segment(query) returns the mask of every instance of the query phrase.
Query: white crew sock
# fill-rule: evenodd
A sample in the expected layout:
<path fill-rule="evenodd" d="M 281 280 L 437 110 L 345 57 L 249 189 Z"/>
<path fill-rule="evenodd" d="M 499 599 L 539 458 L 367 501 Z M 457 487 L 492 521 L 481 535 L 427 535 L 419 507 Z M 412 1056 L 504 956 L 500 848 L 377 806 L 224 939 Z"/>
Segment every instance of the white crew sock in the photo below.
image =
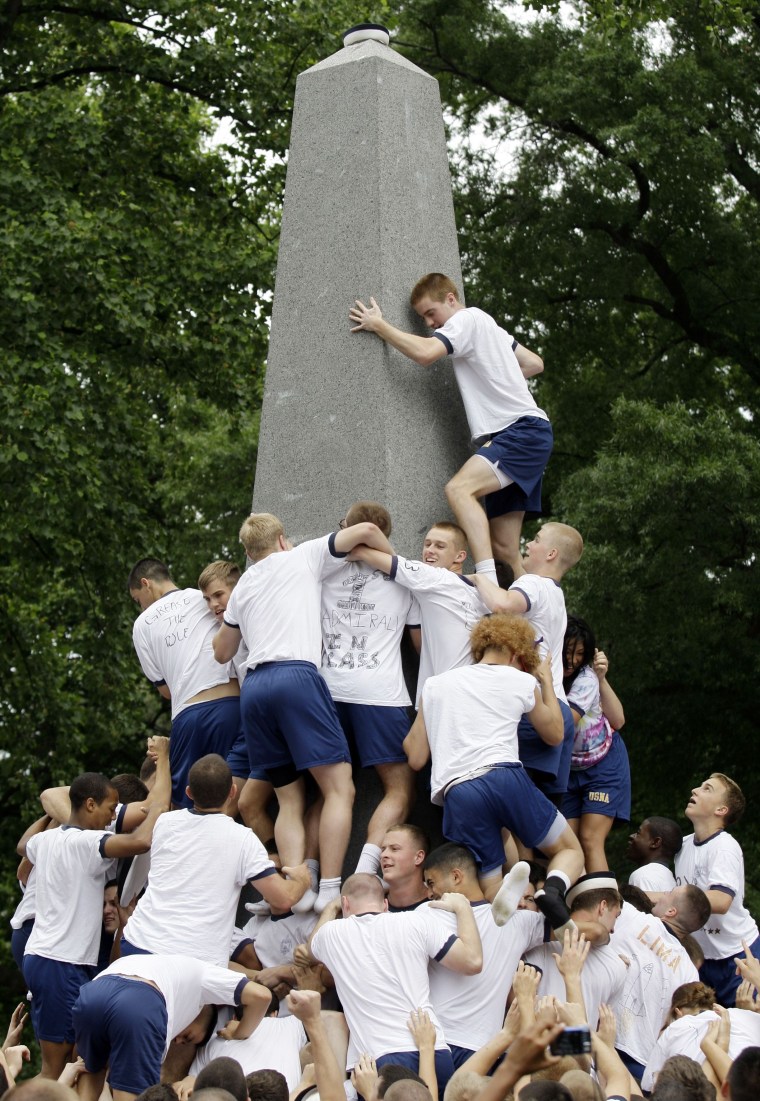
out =
<path fill-rule="evenodd" d="M 370 843 L 366 843 L 361 850 L 360 858 L 355 869 L 355 873 L 378 874 L 380 866 L 381 850 L 379 846 Z"/>
<path fill-rule="evenodd" d="M 475 563 L 475 572 L 485 576 L 495 584 L 498 584 L 494 558 L 491 558 Z"/>
<path fill-rule="evenodd" d="M 319 893 L 316 901 L 313 907 L 316 913 L 321 913 L 333 899 L 339 897 L 340 893 L 340 877 L 334 878 L 322 878 L 319 882 Z"/>

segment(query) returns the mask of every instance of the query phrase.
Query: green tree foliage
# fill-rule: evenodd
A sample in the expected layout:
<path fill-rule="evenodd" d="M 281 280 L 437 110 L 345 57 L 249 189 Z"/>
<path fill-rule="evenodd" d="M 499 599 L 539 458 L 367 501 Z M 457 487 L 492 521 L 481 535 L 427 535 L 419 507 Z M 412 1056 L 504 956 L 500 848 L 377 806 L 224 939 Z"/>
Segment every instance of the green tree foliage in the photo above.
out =
<path fill-rule="evenodd" d="M 355 20 L 348 4 L 316 2 L 134 3 L 88 0 L 80 4 L 2 0 L 0 9 L 0 279 L 3 288 L 0 327 L 4 401 L 0 413 L 0 472 L 5 506 L 0 559 L 0 783 L 4 793 L 0 833 L 8 873 L 0 884 L 3 925 L 18 900 L 9 857 L 25 824 L 37 815 L 35 794 L 87 767 L 112 773 L 139 766 L 146 734 L 168 726 L 167 708 L 141 676 L 130 643 L 134 612 L 124 588 L 128 569 L 144 553 L 167 559 L 181 584 L 193 584 L 204 564 L 221 554 L 241 558 L 236 531 L 250 504 L 284 168 L 297 72 L 340 48 L 340 33 Z M 14 999 L 21 983 L 5 956 L 0 962 L 4 986 Z M 228 144 L 211 140 L 224 115 Z"/>

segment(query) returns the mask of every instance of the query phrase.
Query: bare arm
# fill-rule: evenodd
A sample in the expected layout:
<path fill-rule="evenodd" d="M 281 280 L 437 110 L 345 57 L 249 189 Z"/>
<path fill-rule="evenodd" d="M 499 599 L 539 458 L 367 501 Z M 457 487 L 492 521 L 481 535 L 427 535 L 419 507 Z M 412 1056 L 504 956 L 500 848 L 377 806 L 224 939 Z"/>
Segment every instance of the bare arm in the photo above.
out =
<path fill-rule="evenodd" d="M 249 1038 L 264 1018 L 269 1008 L 271 997 L 270 991 L 265 987 L 253 981 L 249 981 L 242 990 L 241 1001 L 243 1008 L 243 1013 L 240 1020 L 230 1020 L 226 1026 L 217 1033 L 223 1039 L 243 1040 Z"/>
<path fill-rule="evenodd" d="M 423 714 L 422 703 L 420 703 L 420 707 L 414 722 L 402 744 L 411 768 L 416 771 L 421 770 L 430 758 L 430 748 Z"/>
<path fill-rule="evenodd" d="M 305 863 L 293 868 L 283 868 L 281 874 L 270 875 L 256 880 L 253 884 L 267 902 L 276 909 L 287 911 L 302 897 L 310 885 L 310 873 Z"/>
<path fill-rule="evenodd" d="M 384 319 L 381 311 L 374 298 L 370 296 L 370 307 L 358 300 L 349 312 L 350 320 L 355 323 L 350 332 L 368 331 L 372 332 L 421 366 L 428 366 L 447 355 L 447 349 L 441 340 L 436 337 L 424 337 L 405 332 L 393 326 Z"/>
<path fill-rule="evenodd" d="M 142 824 L 132 832 L 108 836 L 103 845 L 103 851 L 106 856 L 114 859 L 146 852 L 150 849 L 154 825 L 161 813 L 168 809 L 168 804 L 161 804 L 155 803 L 149 810 Z"/>
<path fill-rule="evenodd" d="M 412 1011 L 406 1024 L 412 1035 L 419 1052 L 419 1074 L 428 1088 L 434 1101 L 438 1101 L 438 1085 L 435 1067 L 435 1053 L 436 1031 L 435 1027 L 426 1011 L 422 1009 L 417 1009 Z"/>
<path fill-rule="evenodd" d="M 733 900 L 733 896 L 727 892 L 722 890 L 711 890 L 704 891 L 710 903 L 712 913 L 721 915 L 727 913 Z"/>
<path fill-rule="evenodd" d="M 579 929 L 565 929 L 563 941 L 563 951 L 556 959 L 558 969 L 562 975 L 566 991 L 566 1000 L 581 1007 L 585 1021 L 588 1022 L 581 981 L 581 973 L 590 949 L 590 943 Z"/>
<path fill-rule="evenodd" d="M 391 574 L 393 561 L 392 554 L 359 544 L 352 553 L 352 557 L 367 564 L 374 569 L 378 569 L 385 574 Z"/>
<path fill-rule="evenodd" d="M 446 954 L 440 961 L 443 966 L 457 973 L 469 975 L 481 973 L 483 963 L 482 946 L 479 931 L 469 902 L 463 895 L 455 893 L 445 893 L 440 900 L 435 900 L 429 903 L 430 908 L 442 909 L 455 914 L 457 922 L 457 939 Z"/>
<path fill-rule="evenodd" d="M 522 593 L 516 590 L 506 590 L 502 589 L 482 574 L 475 574 L 470 576 L 470 580 L 474 582 L 482 599 L 490 611 L 518 615 L 524 615 L 528 610 L 528 602 Z"/>
<path fill-rule="evenodd" d="M 69 797 L 69 785 L 64 785 L 43 790 L 40 795 L 40 802 L 45 813 L 48 817 L 62 823 L 68 822 L 71 814 L 71 805 Z"/>
<path fill-rule="evenodd" d="M 546 744 L 554 746 L 562 744 L 564 734 L 564 720 L 554 690 L 551 669 L 551 657 L 548 653 L 534 673 L 541 687 L 541 693 L 536 689 L 534 706 L 527 714 L 534 727 L 541 738 Z"/>
<path fill-rule="evenodd" d="M 625 724 L 625 716 L 621 702 L 607 680 L 608 660 L 603 651 L 596 650 L 592 667 L 598 678 L 600 690 L 600 700 L 603 712 L 614 730 L 620 730 Z"/>
<path fill-rule="evenodd" d="M 25 831 L 18 842 L 16 850 L 19 856 L 25 857 L 27 843 L 31 837 L 43 832 L 47 829 L 51 822 L 53 816 L 46 814 L 34 821 Z"/>
<path fill-rule="evenodd" d="M 221 664 L 227 664 L 237 652 L 242 636 L 239 627 L 233 627 L 223 622 L 221 627 L 214 637 L 213 642 L 214 655 L 217 662 Z"/>
<path fill-rule="evenodd" d="M 335 533 L 334 544 L 335 550 L 342 554 L 350 552 L 361 543 L 371 549 L 390 555 L 394 552 L 387 539 L 380 529 L 375 524 L 367 522 L 353 525 Z"/>
<path fill-rule="evenodd" d="M 344 1083 L 345 1075 L 339 1065 L 330 1042 L 324 1020 L 320 1011 L 321 997 L 314 991 L 292 991 L 287 997 L 287 1004 L 292 1014 L 301 1020 L 311 1042 L 317 1089 L 320 1097 L 327 1101 L 345 1101 Z"/>
<path fill-rule="evenodd" d="M 523 375 L 527 379 L 534 377 L 543 372 L 544 368 L 544 363 L 541 357 L 518 343 L 514 350 L 514 352 Z"/>
<path fill-rule="evenodd" d="M 122 832 L 131 832 L 144 821 L 150 807 L 154 803 L 170 806 L 171 800 L 171 778 L 169 762 L 169 738 L 162 736 L 154 736 L 148 739 L 147 746 L 149 755 L 153 757 L 156 762 L 156 770 L 154 784 L 145 801 L 130 803 L 125 806 L 124 814 L 122 820 Z"/>
<path fill-rule="evenodd" d="M 540 1019 L 530 1028 L 523 1031 L 511 1045 L 505 1059 L 478 1095 L 478 1101 L 503 1101 L 511 1089 L 523 1075 L 546 1067 L 558 1062 L 558 1057 L 550 1055 L 547 1050 L 548 1046 L 564 1030 L 564 1025 L 553 1023 Z"/>

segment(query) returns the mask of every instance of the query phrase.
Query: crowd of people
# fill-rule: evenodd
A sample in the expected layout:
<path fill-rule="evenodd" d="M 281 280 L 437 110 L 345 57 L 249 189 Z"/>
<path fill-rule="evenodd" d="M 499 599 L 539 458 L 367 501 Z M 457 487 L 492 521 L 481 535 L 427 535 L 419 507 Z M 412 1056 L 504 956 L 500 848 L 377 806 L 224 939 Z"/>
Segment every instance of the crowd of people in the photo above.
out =
<path fill-rule="evenodd" d="M 745 905 L 742 849 L 727 830 L 745 810 L 737 782 L 717 770 L 692 790 L 684 811 L 693 833 L 652 812 L 631 836 L 628 854 L 635 869 L 624 885 L 610 871 L 604 844 L 613 825 L 630 819 L 631 788 L 622 704 L 608 680 L 609 663 L 585 620 L 567 615 L 561 581 L 582 557 L 583 537 L 571 526 L 551 519 L 520 552 L 523 516 L 541 511 L 541 479 L 552 448 L 551 424 L 526 384 L 544 365 L 478 308 L 465 308 L 452 281 L 435 272 L 416 284 L 410 301 L 433 335 L 409 334 L 387 323 L 374 299 L 349 311 L 355 333 L 372 332 L 422 366 L 451 355 L 476 451 L 445 488 L 456 522 L 440 519 L 425 535 L 420 559 L 403 557 L 391 546 L 391 514 L 380 502 L 355 501 L 336 531 L 294 547 L 276 515 L 252 513 L 239 531 L 249 567 L 219 560 L 203 568 L 196 587 L 180 588 L 162 561 L 142 558 L 129 574 L 128 589 L 139 607 L 132 638 L 143 673 L 171 704 L 171 737 L 151 737 L 138 775 L 87 772 L 40 794 L 42 812 L 19 840 L 21 900 L 12 920 L 12 949 L 26 986 L 42 1072 L 15 1085 L 25 1058 L 23 1001 L 10 1022 L 0 1067 L 15 1101 L 145 1097 L 145 1101 L 301 1101 L 312 1094 L 326 1101 L 476 1101 L 607 1098 L 755 1098 L 760 1090 L 760 933 Z M 375 769 L 382 789 L 361 839 L 353 836 L 354 768 Z M 439 845 L 416 823 L 429 775 L 429 800 L 442 811 Z M 420 656 L 414 707 L 405 681 L 401 646 L 406 635 Z M 351 841 L 362 851 L 344 880 Z M 464 576 L 469 544 L 476 570 Z"/>

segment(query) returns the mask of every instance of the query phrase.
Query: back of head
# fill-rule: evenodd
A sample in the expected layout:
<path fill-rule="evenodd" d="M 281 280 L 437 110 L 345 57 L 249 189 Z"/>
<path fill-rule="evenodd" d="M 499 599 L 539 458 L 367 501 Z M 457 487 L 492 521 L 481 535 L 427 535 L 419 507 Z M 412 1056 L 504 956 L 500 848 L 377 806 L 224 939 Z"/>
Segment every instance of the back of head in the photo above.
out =
<path fill-rule="evenodd" d="M 265 556 L 275 549 L 278 544 L 279 537 L 284 535 L 284 529 L 281 521 L 274 514 L 264 513 L 250 515 L 244 522 L 239 533 L 239 538 L 249 558 L 254 562 Z"/>
<path fill-rule="evenodd" d="M 281 1072 L 271 1069 L 263 1069 L 248 1074 L 245 1079 L 250 1101 L 288 1101 L 289 1093 L 287 1081 Z"/>
<path fill-rule="evenodd" d="M 674 991 L 671 998 L 671 1013 L 677 1010 L 684 1012 L 711 1010 L 717 996 L 714 989 L 701 982 L 697 981 L 683 984 Z"/>
<path fill-rule="evenodd" d="M 81 809 L 87 799 L 92 798 L 98 804 L 102 803 L 114 789 L 112 782 L 105 776 L 99 773 L 87 772 L 76 777 L 70 786 L 69 795 L 71 806 L 74 811 Z"/>
<path fill-rule="evenodd" d="M 148 789 L 139 776 L 132 774 L 119 774 L 111 778 L 111 785 L 116 790 L 120 802 L 124 804 L 134 802 L 143 802 L 149 794 Z"/>
<path fill-rule="evenodd" d="M 464 846 L 451 842 L 447 842 L 435 849 L 426 856 L 424 863 L 424 870 L 439 870 L 445 873 L 451 873 L 454 869 L 458 869 L 469 879 L 477 879 L 478 870 L 476 861 L 471 851 Z"/>
<path fill-rule="evenodd" d="M 238 1101 L 237 1097 L 224 1088 L 211 1086 L 206 1086 L 199 1090 L 196 1085 L 193 1091 L 193 1096 L 198 1101 Z"/>
<path fill-rule="evenodd" d="M 387 539 L 390 535 L 392 526 L 390 514 L 384 506 L 374 501 L 363 500 L 353 503 L 346 514 L 346 523 L 348 527 L 361 523 L 371 523 L 377 526 Z"/>
<path fill-rule="evenodd" d="M 171 575 L 167 566 L 160 560 L 153 558 L 144 558 L 135 564 L 129 574 L 127 588 L 131 592 L 139 589 L 142 578 L 161 583 L 171 581 Z"/>
<path fill-rule="evenodd" d="M 433 272 L 426 275 L 417 281 L 410 294 L 410 302 L 412 307 L 424 297 L 429 297 L 432 301 L 443 302 L 451 292 L 459 302 L 459 292 L 453 281 L 447 276 L 441 273 Z"/>
<path fill-rule="evenodd" d="M 651 1095 L 652 1101 L 715 1101 L 715 1088 L 708 1080 L 702 1068 L 695 1060 L 683 1055 L 675 1055 L 666 1060 L 658 1074 L 654 1089 Z"/>
<path fill-rule="evenodd" d="M 247 1101 L 247 1089 L 245 1076 L 240 1065 L 235 1059 L 225 1056 L 221 1056 L 210 1061 L 200 1072 L 195 1081 L 194 1094 L 206 1088 L 211 1088 L 225 1090 L 233 1096 L 236 1101 Z"/>
<path fill-rule="evenodd" d="M 661 855 L 671 860 L 681 849 L 683 840 L 683 833 L 678 823 L 668 817 L 655 816 L 647 819 L 651 839 L 661 839 Z"/>
<path fill-rule="evenodd" d="M 204 590 L 213 584 L 224 584 L 231 588 L 237 583 L 241 576 L 241 570 L 235 562 L 227 560 L 215 560 L 205 567 L 198 579 L 198 589 Z"/>
<path fill-rule="evenodd" d="M 744 1049 L 733 1062 L 729 1070 L 727 1078 L 730 1101 L 756 1101 L 760 1096 L 760 1047 L 752 1046 Z"/>
<path fill-rule="evenodd" d="M 71 1088 L 53 1080 L 39 1077 L 35 1077 L 18 1085 L 7 1092 L 4 1096 L 9 1101 L 48 1101 L 78 1101 L 79 1095 Z"/>
<path fill-rule="evenodd" d="M 168 1083 L 158 1083 L 149 1087 L 139 1095 L 137 1101 L 178 1101 L 178 1096 L 172 1085 Z"/>
<path fill-rule="evenodd" d="M 479 663 L 488 649 L 493 649 L 505 653 L 511 653 L 518 658 L 524 671 L 533 673 L 540 663 L 541 657 L 536 646 L 536 635 L 533 627 L 525 618 L 502 613 L 497 613 L 480 619 L 471 632 L 471 647 L 474 663 Z"/>
<path fill-rule="evenodd" d="M 386 1093 L 395 1083 L 403 1081 L 411 1081 L 426 1086 L 420 1075 L 410 1068 L 402 1065 L 389 1063 L 378 1070 L 377 1095 L 379 1101 L 383 1099 Z"/>
<path fill-rule="evenodd" d="M 583 551 L 583 539 L 577 530 L 566 524 L 552 521 L 541 528 L 542 538 L 545 544 L 547 542 L 557 550 L 561 567 L 564 573 L 580 561 Z"/>
<path fill-rule="evenodd" d="M 381 881 L 376 875 L 365 873 L 355 873 L 346 879 L 341 889 L 341 896 L 347 897 L 351 902 L 353 908 L 364 905 L 382 910 L 384 901 L 384 889 Z"/>
<path fill-rule="evenodd" d="M 711 774 L 711 779 L 716 779 L 724 786 L 724 801 L 728 808 L 723 820 L 726 825 L 730 825 L 739 821 L 743 814 L 746 806 L 746 800 L 740 787 L 733 779 L 722 773 L 716 772 Z"/>
<path fill-rule="evenodd" d="M 197 807 L 205 809 L 221 807 L 229 797 L 232 783 L 232 774 L 225 760 L 217 754 L 208 754 L 194 763 L 188 774 L 188 786 L 194 803 Z"/>
<path fill-rule="evenodd" d="M 561 1079 L 561 1083 L 569 1090 L 574 1101 L 605 1101 L 604 1096 L 597 1082 L 593 1080 L 589 1074 L 579 1068 L 566 1072 Z"/>
<path fill-rule="evenodd" d="M 569 1089 L 558 1081 L 542 1080 L 533 1080 L 525 1085 L 520 1091 L 520 1101 L 573 1101 L 573 1096 Z"/>
<path fill-rule="evenodd" d="M 678 916 L 680 924 L 686 932 L 691 933 L 703 928 L 711 916 L 711 907 L 708 897 L 702 889 L 694 884 L 685 884 L 679 892 L 678 899 Z"/>
<path fill-rule="evenodd" d="M 489 1078 L 473 1071 L 467 1071 L 460 1068 L 449 1081 L 445 1089 L 443 1101 L 476 1101 L 477 1097 L 490 1080 Z"/>
<path fill-rule="evenodd" d="M 432 1096 L 428 1087 L 423 1083 L 407 1079 L 396 1082 L 386 1089 L 385 1094 L 386 1101 L 431 1101 Z"/>

